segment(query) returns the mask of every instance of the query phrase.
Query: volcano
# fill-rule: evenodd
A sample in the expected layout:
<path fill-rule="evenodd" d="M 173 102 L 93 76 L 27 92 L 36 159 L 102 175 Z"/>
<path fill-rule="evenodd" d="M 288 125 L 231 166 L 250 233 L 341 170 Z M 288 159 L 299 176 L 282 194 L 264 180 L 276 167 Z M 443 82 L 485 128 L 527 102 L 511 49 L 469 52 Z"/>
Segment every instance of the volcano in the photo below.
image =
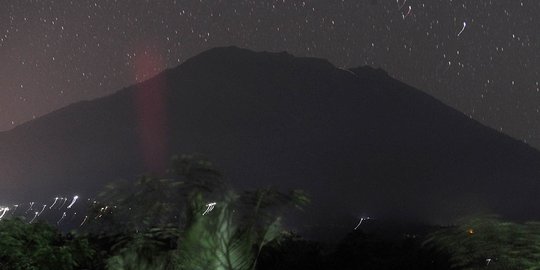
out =
<path fill-rule="evenodd" d="M 285 53 L 256 52 L 234 47 L 224 47 L 208 50 L 171 69 L 166 70 L 149 80 L 123 89 L 109 96 L 76 103 L 18 126 L 0 134 L 0 198 L 7 202 L 54 197 L 60 194 L 76 194 L 94 195 L 108 182 L 119 179 L 133 179 L 142 173 L 163 173 L 171 154 L 198 153 L 213 161 L 238 190 L 274 186 L 282 189 L 301 188 L 312 195 L 312 203 L 298 216 L 309 217 L 311 223 L 325 222 L 334 223 L 342 217 L 358 217 L 364 215 L 439 221 L 474 213 L 496 213 L 510 218 L 523 219 L 540 218 L 540 153 L 524 143 L 483 125 L 421 91 L 391 77 L 385 71 L 368 67 L 341 69 L 322 59 L 298 57 Z"/>

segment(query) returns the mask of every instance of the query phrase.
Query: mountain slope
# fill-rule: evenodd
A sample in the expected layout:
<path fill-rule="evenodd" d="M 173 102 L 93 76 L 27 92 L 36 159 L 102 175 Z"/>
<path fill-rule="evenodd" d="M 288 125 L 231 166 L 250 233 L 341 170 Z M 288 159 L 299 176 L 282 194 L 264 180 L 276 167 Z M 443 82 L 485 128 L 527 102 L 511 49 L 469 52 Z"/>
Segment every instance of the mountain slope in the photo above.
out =
<path fill-rule="evenodd" d="M 474 212 L 492 211 L 515 218 L 540 218 L 539 200 L 540 153 L 520 142 L 484 126 L 418 90 L 391 78 L 383 71 L 365 67 L 342 70 L 321 59 L 295 57 L 285 53 L 259 53 L 233 47 L 209 50 L 145 82 L 122 90 L 108 97 L 77 103 L 0 134 L 0 167 L 2 186 L 0 196 L 5 200 L 31 200 L 37 196 L 52 196 L 74 192 L 93 193 L 105 183 L 120 178 L 130 179 L 149 170 L 159 171 L 165 167 L 167 157 L 175 153 L 201 153 L 219 165 L 232 182 L 240 188 L 275 185 L 285 188 L 302 188 L 312 193 L 314 202 L 303 215 L 316 225 L 318 217 L 325 222 L 333 222 L 343 216 L 357 216 L 365 214 L 388 217 L 420 218 L 426 220 L 447 220 L 453 217 Z"/>

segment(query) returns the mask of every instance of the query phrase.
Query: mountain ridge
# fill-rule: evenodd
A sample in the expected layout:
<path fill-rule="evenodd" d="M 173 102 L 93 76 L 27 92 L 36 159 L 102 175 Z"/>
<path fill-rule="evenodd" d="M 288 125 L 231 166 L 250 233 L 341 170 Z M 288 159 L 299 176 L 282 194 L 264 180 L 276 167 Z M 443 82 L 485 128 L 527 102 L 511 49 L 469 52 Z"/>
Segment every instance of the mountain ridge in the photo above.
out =
<path fill-rule="evenodd" d="M 12 200 L 45 195 L 53 197 L 62 193 L 86 191 L 93 193 L 110 180 L 130 179 L 153 168 L 164 167 L 163 160 L 176 153 L 202 153 L 221 167 L 238 188 L 250 188 L 275 184 L 283 188 L 305 188 L 314 195 L 314 202 L 309 211 L 328 213 L 327 217 L 354 216 L 363 213 L 385 216 L 414 217 L 432 220 L 440 220 L 476 212 L 494 212 L 517 218 L 538 218 L 535 194 L 540 189 L 538 184 L 540 152 L 522 142 L 486 126 L 417 89 L 390 77 L 386 72 L 368 67 L 360 67 L 343 70 L 322 59 L 298 57 L 285 53 L 255 52 L 233 46 L 208 50 L 144 82 L 123 89 L 109 96 L 75 103 L 0 134 L 0 170 L 5 188 L 0 196 Z M 311 216 L 314 223 L 323 221 Z"/>
<path fill-rule="evenodd" d="M 223 51 L 230 50 L 234 50 L 262 55 L 275 56 L 284 56 L 292 60 L 297 59 L 305 59 L 309 61 L 324 63 L 329 69 L 339 69 L 348 72 L 357 77 L 364 80 L 372 80 L 379 81 L 382 79 L 390 79 L 397 83 L 407 87 L 409 91 L 414 91 L 426 98 L 428 98 L 432 101 L 440 103 L 440 105 L 446 106 L 464 117 L 470 118 L 478 124 L 495 131 L 501 134 L 526 145 L 538 151 L 539 150 L 524 142 L 505 133 L 486 125 L 430 95 L 390 76 L 384 69 L 376 68 L 366 65 L 342 69 L 337 67 L 327 60 L 314 57 L 297 57 L 285 51 L 279 52 L 269 52 L 265 51 L 259 52 L 254 52 L 250 50 L 240 48 L 236 46 L 228 46 L 224 47 L 218 47 L 207 50 L 196 56 L 188 59 L 183 63 L 175 67 L 165 69 L 165 70 L 147 80 L 152 80 L 154 77 L 173 72 L 185 64 L 197 59 L 205 54 L 216 52 L 218 54 Z M 132 87 L 137 84 L 133 84 L 117 91 L 109 95 L 98 97 L 94 99 L 78 101 L 52 111 L 44 115 L 20 124 L 9 130 L 1 131 L 0 136 L 16 129 L 24 129 L 36 121 L 44 119 L 73 108 L 104 99 L 108 99 L 117 95 L 126 94 L 123 92 L 129 92 Z"/>

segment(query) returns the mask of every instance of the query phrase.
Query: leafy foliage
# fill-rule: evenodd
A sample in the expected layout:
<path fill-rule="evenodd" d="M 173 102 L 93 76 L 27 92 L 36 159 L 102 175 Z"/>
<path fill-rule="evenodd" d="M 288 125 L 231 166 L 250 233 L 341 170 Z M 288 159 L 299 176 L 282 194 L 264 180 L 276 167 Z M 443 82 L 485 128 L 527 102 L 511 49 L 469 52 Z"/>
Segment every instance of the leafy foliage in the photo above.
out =
<path fill-rule="evenodd" d="M 185 236 L 182 240 L 180 251 L 183 269 L 254 269 L 258 257 L 262 248 L 281 235 L 281 218 L 267 215 L 266 211 L 271 208 L 283 205 L 293 201 L 294 195 L 286 195 L 270 189 L 248 192 L 239 197 L 231 192 L 226 196 L 225 200 L 218 204 L 212 213 L 205 216 L 198 214 L 186 232 Z M 201 212 L 200 206 L 202 197 L 198 196 L 192 209 Z"/>
<path fill-rule="evenodd" d="M 91 261 L 95 253 L 86 239 L 78 238 L 68 239 L 47 224 L 43 223 L 38 223 L 28 224 L 19 219 L 5 219 L 0 222 L 0 269 L 73 269 L 84 266 Z"/>
<path fill-rule="evenodd" d="M 174 249 L 167 243 L 169 239 L 177 238 L 178 230 L 169 228 L 153 228 L 144 233 L 137 233 L 132 235 L 116 238 L 117 242 L 111 249 L 114 255 L 106 260 L 107 269 L 157 269 L 175 269 Z"/>
<path fill-rule="evenodd" d="M 211 163 L 199 157 L 186 155 L 172 159 L 174 166 L 167 178 L 144 176 L 133 184 L 109 185 L 99 198 L 100 203 L 93 204 L 91 212 L 88 233 L 101 234 L 101 238 L 113 243 L 108 252 L 107 269 L 253 269 L 262 247 L 279 236 L 281 231 L 280 220 L 280 213 L 284 206 L 301 206 L 309 201 L 305 194 L 296 190 L 286 194 L 270 188 L 247 192 L 238 195 L 225 185 L 221 175 Z M 205 211 L 209 202 L 215 202 L 214 211 Z"/>
<path fill-rule="evenodd" d="M 445 228 L 430 234 L 423 244 L 415 237 L 388 238 L 367 234 L 360 230 L 352 232 L 339 243 L 332 253 L 322 249 L 322 245 L 283 232 L 281 224 L 283 211 L 292 206 L 300 209 L 310 201 L 306 194 L 296 189 L 288 193 L 271 188 L 266 188 L 238 193 L 227 187 L 222 176 L 212 163 L 200 157 L 185 155 L 173 159 L 173 168 L 166 177 L 142 176 L 136 182 L 108 185 L 89 209 L 87 226 L 76 234 L 62 234 L 45 223 L 28 224 L 20 219 L 7 219 L 0 221 L 0 269 L 126 269 L 139 270 L 150 269 L 165 270 L 188 269 L 244 270 L 257 269 L 353 269 L 476 269 L 488 267 L 492 269 L 540 269 L 540 223 L 514 223 L 501 221 L 496 217 L 478 217 L 462 221 L 459 226 Z"/>
<path fill-rule="evenodd" d="M 87 229 L 93 233 L 105 231 L 109 233 L 113 232 L 140 231 L 155 227 L 169 227 L 189 223 L 189 217 L 185 215 L 189 204 L 195 193 L 212 194 L 212 190 L 223 189 L 223 183 L 219 171 L 213 167 L 212 163 L 198 156 L 185 155 L 173 158 L 174 167 L 170 171 L 170 177 L 160 178 L 149 176 L 141 176 L 136 182 L 111 183 L 100 193 L 98 202 L 92 205 L 90 213 L 90 220 L 97 221 Z"/>

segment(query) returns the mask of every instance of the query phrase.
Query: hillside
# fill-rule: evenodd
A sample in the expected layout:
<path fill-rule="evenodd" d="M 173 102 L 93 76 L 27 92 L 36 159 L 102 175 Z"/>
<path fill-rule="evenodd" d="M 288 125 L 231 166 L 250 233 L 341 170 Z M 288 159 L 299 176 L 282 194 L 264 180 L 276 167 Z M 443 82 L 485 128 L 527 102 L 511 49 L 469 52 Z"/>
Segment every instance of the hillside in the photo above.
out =
<path fill-rule="evenodd" d="M 107 182 L 117 179 L 129 179 L 148 171 L 161 172 L 167 165 L 168 156 L 177 153 L 200 153 L 216 163 L 239 189 L 272 185 L 284 188 L 302 188 L 313 194 L 313 203 L 303 214 L 312 224 L 332 222 L 365 215 L 443 221 L 474 212 L 494 212 L 513 218 L 540 218 L 540 184 L 540 153 L 533 148 L 481 124 L 418 90 L 390 77 L 383 71 L 364 66 L 344 71 L 321 59 L 295 57 L 286 53 L 255 52 L 233 47 L 212 49 L 190 59 L 176 68 L 167 70 L 150 80 L 121 90 L 111 96 L 74 104 L 0 134 L 0 198 L 5 202 L 27 200 L 74 193 L 94 194 Z"/>

